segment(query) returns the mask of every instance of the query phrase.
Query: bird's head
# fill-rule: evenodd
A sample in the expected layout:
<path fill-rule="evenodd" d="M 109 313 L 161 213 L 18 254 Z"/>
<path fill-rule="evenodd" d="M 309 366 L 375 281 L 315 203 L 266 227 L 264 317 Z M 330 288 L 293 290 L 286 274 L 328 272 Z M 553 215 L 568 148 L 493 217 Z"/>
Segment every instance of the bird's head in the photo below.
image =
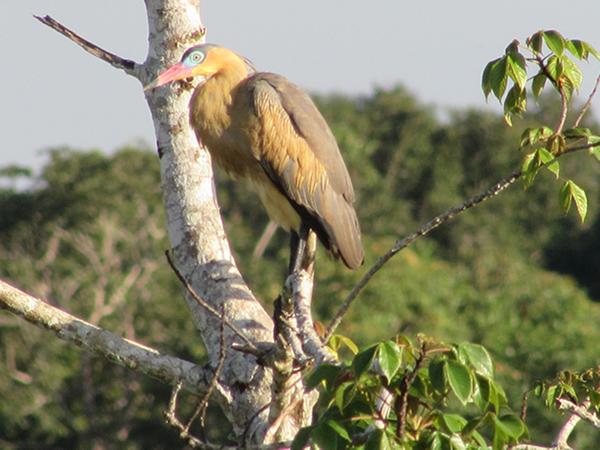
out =
<path fill-rule="evenodd" d="M 247 61 L 232 51 L 225 48 L 210 44 L 201 44 L 190 48 L 185 51 L 179 63 L 175 64 L 163 72 L 154 80 L 143 88 L 146 90 L 152 89 L 169 83 L 175 81 L 190 78 L 199 78 L 203 81 L 208 79 L 218 73 L 231 67 L 242 65 L 249 71 L 252 70 Z"/>

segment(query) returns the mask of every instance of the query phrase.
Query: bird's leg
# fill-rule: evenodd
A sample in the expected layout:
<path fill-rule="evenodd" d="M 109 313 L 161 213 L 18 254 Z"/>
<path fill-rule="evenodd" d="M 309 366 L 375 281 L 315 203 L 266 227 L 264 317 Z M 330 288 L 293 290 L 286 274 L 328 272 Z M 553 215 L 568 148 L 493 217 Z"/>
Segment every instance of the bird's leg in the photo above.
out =
<path fill-rule="evenodd" d="M 303 223 L 301 223 L 299 232 L 291 231 L 290 246 L 290 259 L 288 271 L 288 275 L 290 275 L 301 270 L 306 251 L 309 228 Z"/>

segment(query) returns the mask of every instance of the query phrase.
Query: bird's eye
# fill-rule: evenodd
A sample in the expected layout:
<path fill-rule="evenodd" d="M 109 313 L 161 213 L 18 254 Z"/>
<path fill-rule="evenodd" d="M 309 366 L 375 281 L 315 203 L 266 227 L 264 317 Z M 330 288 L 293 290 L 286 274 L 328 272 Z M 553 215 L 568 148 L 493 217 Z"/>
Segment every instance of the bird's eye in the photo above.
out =
<path fill-rule="evenodd" d="M 191 53 L 188 58 L 188 60 L 191 64 L 196 65 L 202 62 L 204 58 L 204 54 L 200 51 L 196 51 L 196 52 Z"/>

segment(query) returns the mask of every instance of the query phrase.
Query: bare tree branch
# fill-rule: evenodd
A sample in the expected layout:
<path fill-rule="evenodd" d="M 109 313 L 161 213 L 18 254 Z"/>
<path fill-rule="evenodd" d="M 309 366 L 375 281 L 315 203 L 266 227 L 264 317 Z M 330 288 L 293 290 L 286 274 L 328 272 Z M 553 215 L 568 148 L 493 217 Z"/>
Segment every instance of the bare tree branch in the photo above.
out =
<path fill-rule="evenodd" d="M 206 392 L 208 385 L 208 380 L 212 377 L 210 371 L 185 360 L 163 354 L 156 350 L 123 338 L 71 315 L 0 280 L 0 308 L 7 310 L 25 319 L 35 325 L 55 332 L 59 338 L 73 343 L 123 366 L 151 376 L 169 384 L 180 382 L 190 391 L 198 393 Z"/>
<path fill-rule="evenodd" d="M 543 446 L 535 444 L 520 444 L 510 447 L 510 450 L 568 450 L 572 448 L 568 444 L 568 440 L 574 429 L 581 419 L 577 414 L 571 414 L 568 418 L 558 432 L 551 446 Z"/>
<path fill-rule="evenodd" d="M 404 238 L 399 240 L 383 255 L 376 261 L 370 269 L 366 272 L 348 295 L 334 316 L 331 323 L 328 328 L 325 341 L 329 339 L 341 321 L 343 317 L 354 300 L 375 274 L 395 255 L 400 251 L 411 244 L 417 239 L 428 234 L 439 226 L 451 220 L 461 213 L 495 196 L 516 182 L 522 175 L 520 170 L 517 170 L 500 180 L 483 192 L 472 197 L 460 205 L 450 209 L 442 213 L 423 225 L 417 230 Z"/>
<path fill-rule="evenodd" d="M 108 63 L 114 67 L 123 70 L 131 76 L 138 77 L 139 65 L 133 61 L 121 57 L 105 50 L 80 36 L 48 15 L 42 17 L 34 15 L 37 20 L 58 32 L 77 44 L 87 52 Z"/>
<path fill-rule="evenodd" d="M 597 76 L 594 87 L 589 96 L 586 102 L 583 106 L 578 116 L 573 124 L 573 128 L 577 128 L 590 107 L 593 99 L 595 95 L 600 84 L 600 75 Z"/>
<path fill-rule="evenodd" d="M 582 419 L 590 423 L 595 427 L 600 429 L 600 418 L 595 414 L 589 411 L 590 401 L 583 402 L 583 404 L 579 405 L 566 399 L 560 398 L 557 400 L 560 409 L 568 411 L 576 415 Z"/>

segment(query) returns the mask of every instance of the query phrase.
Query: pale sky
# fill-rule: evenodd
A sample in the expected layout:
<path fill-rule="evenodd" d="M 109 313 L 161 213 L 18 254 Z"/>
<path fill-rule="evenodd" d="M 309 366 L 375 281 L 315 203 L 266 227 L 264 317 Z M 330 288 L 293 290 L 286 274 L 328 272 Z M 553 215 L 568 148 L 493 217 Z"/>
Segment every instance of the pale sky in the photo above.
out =
<path fill-rule="evenodd" d="M 227 46 L 251 59 L 259 69 L 280 73 L 312 92 L 370 93 L 375 86 L 390 87 L 398 83 L 406 85 L 425 103 L 437 105 L 441 111 L 451 107 L 486 106 L 480 87 L 481 72 L 488 61 L 500 55 L 513 37 L 521 40 L 541 28 L 556 28 L 569 38 L 584 39 L 600 50 L 600 0 L 495 0 L 355 1 L 302 0 L 293 2 L 282 0 L 203 0 L 202 15 L 208 30 L 208 41 Z M 43 150 L 55 146 L 113 151 L 120 146 L 140 139 L 152 144 L 154 140 L 152 124 L 140 85 L 132 78 L 87 54 L 65 38 L 34 20 L 32 15 L 50 15 L 95 43 L 126 58 L 143 61 L 146 53 L 146 26 L 143 2 L 128 0 L 3 0 L 0 10 L 0 38 L 2 101 L 0 120 L 3 146 L 0 152 L 0 166 L 14 163 L 38 167 L 44 162 Z M 600 68 L 596 61 L 583 67 L 587 82 L 582 91 L 586 97 Z M 487 107 L 496 107 L 497 102 L 491 101 Z"/>

